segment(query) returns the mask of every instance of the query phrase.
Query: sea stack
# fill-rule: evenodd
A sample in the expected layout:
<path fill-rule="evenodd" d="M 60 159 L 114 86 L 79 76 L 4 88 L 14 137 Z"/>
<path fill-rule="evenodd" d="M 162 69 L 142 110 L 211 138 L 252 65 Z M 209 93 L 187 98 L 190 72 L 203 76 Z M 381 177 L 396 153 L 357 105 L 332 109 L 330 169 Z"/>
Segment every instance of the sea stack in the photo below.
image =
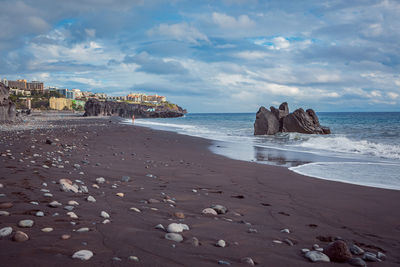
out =
<path fill-rule="evenodd" d="M 9 87 L 5 86 L 1 81 L 0 84 L 0 122 L 7 122 L 14 121 L 16 117 L 16 107 L 14 103 L 9 99 Z"/>
<path fill-rule="evenodd" d="M 256 119 L 254 125 L 254 135 L 273 135 L 280 132 L 296 132 L 306 134 L 330 134 L 331 132 L 328 127 L 324 127 L 320 125 L 319 120 L 316 114 L 313 109 L 308 109 L 305 111 L 301 108 L 296 110 L 292 113 L 289 113 L 289 109 L 288 104 L 285 102 L 280 105 L 278 109 L 272 106 L 271 106 L 269 110 L 262 106 L 259 110 L 256 115 Z"/>

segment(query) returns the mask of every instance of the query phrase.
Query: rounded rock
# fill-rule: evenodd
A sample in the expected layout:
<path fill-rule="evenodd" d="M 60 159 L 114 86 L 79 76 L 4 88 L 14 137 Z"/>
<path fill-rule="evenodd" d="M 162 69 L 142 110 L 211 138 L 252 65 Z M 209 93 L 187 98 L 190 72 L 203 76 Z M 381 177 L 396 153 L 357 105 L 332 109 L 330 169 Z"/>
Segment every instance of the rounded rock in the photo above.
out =
<path fill-rule="evenodd" d="M 92 196 L 88 196 L 87 199 L 88 202 L 93 202 L 91 203 L 96 202 L 96 199 Z"/>
<path fill-rule="evenodd" d="M 202 210 L 202 214 L 207 215 L 218 215 L 218 214 L 214 209 L 210 208 L 206 208 Z"/>
<path fill-rule="evenodd" d="M 110 216 L 107 212 L 103 211 L 102 210 L 100 216 L 106 219 L 110 218 Z"/>
<path fill-rule="evenodd" d="M 19 220 L 18 226 L 24 228 L 29 228 L 33 226 L 34 225 L 34 221 L 32 220 L 21 220 L 20 222 Z"/>
<path fill-rule="evenodd" d="M 13 230 L 12 227 L 5 227 L 1 229 L 0 230 L 0 237 L 5 237 L 11 234 Z"/>
<path fill-rule="evenodd" d="M 24 242 L 28 240 L 29 238 L 29 236 L 25 233 L 21 231 L 17 231 L 14 235 L 13 237 L 13 241 L 20 242 Z"/>
<path fill-rule="evenodd" d="M 221 205 L 213 205 L 211 208 L 215 210 L 218 214 L 225 214 L 228 210 L 227 208 Z"/>
<path fill-rule="evenodd" d="M 315 251 L 308 251 L 304 256 L 312 262 L 330 262 L 330 260 L 328 256 L 321 252 Z"/>
<path fill-rule="evenodd" d="M 219 240 L 216 244 L 217 247 L 222 247 L 223 249 L 226 245 L 226 242 L 223 240 Z"/>
<path fill-rule="evenodd" d="M 13 203 L 9 202 L 5 202 L 7 203 L 0 203 L 0 207 L 1 209 L 5 209 L 13 207 Z"/>
<path fill-rule="evenodd" d="M 182 235 L 175 233 L 169 233 L 165 234 L 165 239 L 170 240 L 177 242 L 182 242 L 183 240 L 183 239 Z"/>
<path fill-rule="evenodd" d="M 241 262 L 249 265 L 254 266 L 255 264 L 252 258 L 248 257 L 244 257 L 246 258 L 242 258 L 241 261 Z"/>
<path fill-rule="evenodd" d="M 328 245 L 324 252 L 330 259 L 331 261 L 336 262 L 345 262 L 351 259 L 352 255 L 347 245 L 344 241 L 338 240 Z"/>
<path fill-rule="evenodd" d="M 5 211 L 0 211 L 0 216 L 8 216 L 11 214 L 9 212 Z"/>
<path fill-rule="evenodd" d="M 43 232 L 52 232 L 54 229 L 50 227 L 47 227 L 40 230 Z"/>
<path fill-rule="evenodd" d="M 93 252 L 89 250 L 82 250 L 75 252 L 72 257 L 73 258 L 79 259 L 82 260 L 88 260 L 93 256 Z"/>
<path fill-rule="evenodd" d="M 71 238 L 71 235 L 65 234 L 64 233 L 61 237 L 62 240 L 66 240 Z"/>

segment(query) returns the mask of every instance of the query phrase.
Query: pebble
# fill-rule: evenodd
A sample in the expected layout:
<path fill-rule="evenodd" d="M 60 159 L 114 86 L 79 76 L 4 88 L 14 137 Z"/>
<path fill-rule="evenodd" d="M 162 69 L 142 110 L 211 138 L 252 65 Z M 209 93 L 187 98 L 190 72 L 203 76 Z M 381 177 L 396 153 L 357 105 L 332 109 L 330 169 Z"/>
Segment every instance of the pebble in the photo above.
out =
<path fill-rule="evenodd" d="M 138 208 L 132 207 L 129 209 L 139 213 L 141 212 Z"/>
<path fill-rule="evenodd" d="M 35 205 L 39 205 L 39 203 L 35 201 L 31 201 L 30 204 Z"/>
<path fill-rule="evenodd" d="M 160 201 L 156 199 L 150 199 L 147 201 L 151 204 L 160 203 Z"/>
<path fill-rule="evenodd" d="M 243 263 L 253 266 L 255 266 L 255 264 L 252 258 L 248 257 L 244 257 L 246 258 L 242 258 L 241 261 Z"/>
<path fill-rule="evenodd" d="M 28 240 L 29 238 L 29 236 L 25 233 L 21 231 L 17 231 L 14 235 L 13 237 L 13 241 L 19 242 L 23 242 Z"/>
<path fill-rule="evenodd" d="M 227 261 L 221 260 L 219 260 L 218 263 L 220 265 L 231 265 L 231 263 Z"/>
<path fill-rule="evenodd" d="M 226 242 L 223 240 L 219 240 L 216 244 L 217 247 L 222 247 L 222 248 L 226 246 Z"/>
<path fill-rule="evenodd" d="M 129 258 L 127 259 L 137 262 L 139 262 L 139 258 L 135 256 L 129 256 Z"/>
<path fill-rule="evenodd" d="M 46 197 L 53 197 L 53 194 L 49 193 L 44 193 L 43 196 Z"/>
<path fill-rule="evenodd" d="M 330 261 L 329 257 L 321 252 L 317 251 L 310 251 L 305 254 L 305 256 L 306 258 L 313 262 L 330 262 Z"/>
<path fill-rule="evenodd" d="M 193 246 L 198 247 L 200 244 L 199 240 L 195 237 L 193 237 L 191 241 L 191 242 Z"/>
<path fill-rule="evenodd" d="M 325 250 L 323 248 L 319 247 L 320 248 L 315 248 L 315 251 L 323 252 Z"/>
<path fill-rule="evenodd" d="M 89 230 L 89 228 L 85 227 L 79 229 L 75 232 L 83 233 L 81 232 L 88 232 Z"/>
<path fill-rule="evenodd" d="M 122 261 L 122 259 L 118 257 L 113 257 L 112 260 L 117 261 Z"/>
<path fill-rule="evenodd" d="M 155 226 L 155 229 L 160 229 L 166 231 L 163 225 L 161 224 L 159 224 Z"/>
<path fill-rule="evenodd" d="M 40 230 L 43 232 L 52 232 L 54 229 L 50 227 L 47 227 Z"/>
<path fill-rule="evenodd" d="M 206 208 L 202 210 L 202 214 L 209 215 L 218 215 L 218 214 L 214 209 L 210 208 Z"/>
<path fill-rule="evenodd" d="M 301 249 L 301 251 L 302 253 L 306 253 L 310 251 L 310 249 L 305 248 Z"/>
<path fill-rule="evenodd" d="M 183 240 L 183 239 L 182 235 L 175 233 L 169 233 L 165 234 L 165 239 L 170 240 L 177 242 L 182 242 Z"/>
<path fill-rule="evenodd" d="M 97 184 L 93 184 L 92 187 L 98 189 L 100 188 Z"/>
<path fill-rule="evenodd" d="M 70 218 L 74 219 L 78 219 L 79 217 L 73 212 L 68 212 L 67 214 Z"/>
<path fill-rule="evenodd" d="M 284 242 L 290 246 L 294 246 L 293 240 L 292 242 L 290 239 L 285 239 Z"/>
<path fill-rule="evenodd" d="M 32 220 L 26 219 L 28 220 L 23 220 L 19 221 L 18 226 L 24 228 L 29 228 L 33 226 L 34 225 L 34 221 Z"/>
<path fill-rule="evenodd" d="M 121 179 L 122 182 L 129 182 L 131 179 L 131 177 L 127 176 L 123 176 Z"/>
<path fill-rule="evenodd" d="M 384 253 L 378 252 L 377 254 L 377 258 L 383 260 L 387 259 L 386 258 L 386 255 Z"/>
<path fill-rule="evenodd" d="M 320 247 L 318 244 L 314 244 L 313 247 L 314 250 Z"/>
<path fill-rule="evenodd" d="M 43 168 L 48 169 L 49 169 L 49 166 L 45 165 L 42 165 Z"/>
<path fill-rule="evenodd" d="M 0 237 L 5 237 L 11 234 L 13 230 L 12 227 L 5 227 L 1 229 L 0 230 Z"/>
<path fill-rule="evenodd" d="M 88 196 L 87 199 L 88 202 L 93 202 L 91 203 L 96 202 L 96 199 L 92 196 Z"/>
<path fill-rule="evenodd" d="M 120 197 L 124 197 L 124 193 L 116 193 L 116 196 Z"/>
<path fill-rule="evenodd" d="M 176 223 L 172 223 L 167 226 L 167 232 L 172 233 L 179 233 L 184 231 L 185 230 L 189 230 L 189 228 L 186 224 Z"/>
<path fill-rule="evenodd" d="M 68 205 L 74 206 L 78 206 L 79 204 L 77 201 L 71 200 L 72 201 L 68 201 Z"/>
<path fill-rule="evenodd" d="M 377 257 L 374 253 L 369 252 L 365 252 L 363 256 L 363 260 L 373 262 L 380 262 L 382 261 L 378 258 Z"/>
<path fill-rule="evenodd" d="M 64 233 L 61 237 L 62 240 L 66 240 L 72 237 L 70 236 L 72 235 L 65 234 Z"/>
<path fill-rule="evenodd" d="M 211 208 L 215 210 L 218 214 L 225 214 L 227 212 L 227 208 L 221 205 L 213 205 Z"/>
<path fill-rule="evenodd" d="M 274 240 L 271 242 L 278 244 L 282 244 L 283 242 L 279 240 Z"/>
<path fill-rule="evenodd" d="M 360 258 L 353 258 L 348 261 L 348 262 L 350 265 L 363 267 L 367 267 L 367 265 L 365 261 Z"/>
<path fill-rule="evenodd" d="M 0 211 L 0 216 L 8 216 L 11 214 L 9 212 L 5 211 Z"/>
<path fill-rule="evenodd" d="M 105 178 L 101 177 L 97 177 L 99 178 L 96 178 L 96 183 L 98 184 L 102 184 L 106 182 Z"/>
<path fill-rule="evenodd" d="M 71 180 L 67 179 L 60 179 L 59 182 L 60 186 L 60 190 L 66 192 L 71 192 L 78 193 L 79 191 L 79 187 L 75 184 L 73 184 Z"/>
<path fill-rule="evenodd" d="M 43 217 L 44 216 L 44 212 L 40 211 L 37 211 L 35 214 L 35 216 L 39 217 Z"/>
<path fill-rule="evenodd" d="M 53 201 L 48 204 L 50 207 L 56 208 L 62 206 L 62 204 L 57 201 Z"/>
<path fill-rule="evenodd" d="M 253 228 L 249 228 L 247 232 L 250 233 L 257 233 L 258 231 L 258 230 Z"/>
<path fill-rule="evenodd" d="M 109 219 L 104 219 L 106 220 L 103 220 L 102 224 L 107 224 L 111 222 Z"/>
<path fill-rule="evenodd" d="M 110 216 L 107 212 L 103 211 L 102 210 L 100 216 L 106 219 L 110 218 Z"/>
<path fill-rule="evenodd" d="M 288 233 L 289 235 L 290 231 L 289 229 L 283 229 L 279 232 L 286 233 Z"/>
<path fill-rule="evenodd" d="M 74 208 L 74 206 L 66 205 L 68 206 L 64 206 L 64 209 L 70 211 L 72 211 Z"/>
<path fill-rule="evenodd" d="M 76 258 L 82 260 L 88 260 L 93 256 L 93 252 L 89 250 L 82 250 L 75 252 L 72 257 L 72 258 Z"/>

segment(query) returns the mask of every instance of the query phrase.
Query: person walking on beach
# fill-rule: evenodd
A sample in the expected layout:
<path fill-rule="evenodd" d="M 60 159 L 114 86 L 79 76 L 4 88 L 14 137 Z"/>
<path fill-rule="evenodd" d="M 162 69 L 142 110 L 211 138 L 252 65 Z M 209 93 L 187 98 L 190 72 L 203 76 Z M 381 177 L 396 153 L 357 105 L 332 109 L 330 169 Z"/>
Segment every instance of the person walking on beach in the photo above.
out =
<path fill-rule="evenodd" d="M 135 117 L 136 116 L 132 115 L 132 123 L 134 123 Z"/>

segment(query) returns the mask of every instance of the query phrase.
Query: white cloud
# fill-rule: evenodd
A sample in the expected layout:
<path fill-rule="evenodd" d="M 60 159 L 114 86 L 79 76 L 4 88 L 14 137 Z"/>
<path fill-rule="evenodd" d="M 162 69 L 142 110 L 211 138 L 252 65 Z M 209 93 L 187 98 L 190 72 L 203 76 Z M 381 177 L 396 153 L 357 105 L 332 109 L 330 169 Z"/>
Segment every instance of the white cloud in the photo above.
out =
<path fill-rule="evenodd" d="M 399 96 L 399 94 L 394 92 L 388 92 L 387 94 L 389 98 L 393 99 L 394 100 L 398 98 Z"/>
<path fill-rule="evenodd" d="M 260 51 L 242 51 L 235 54 L 233 55 L 236 57 L 248 60 L 253 60 L 262 59 L 267 57 L 271 55 L 270 54 L 266 52 Z"/>
<path fill-rule="evenodd" d="M 275 50 L 288 49 L 290 47 L 290 43 L 286 38 L 282 37 L 276 37 L 272 39 L 273 45 L 269 46 L 269 48 Z"/>
<path fill-rule="evenodd" d="M 214 23 L 218 25 L 219 27 L 227 29 L 233 29 L 240 30 L 253 28 L 253 27 L 257 24 L 246 15 L 240 15 L 237 19 L 234 17 L 221 13 L 214 12 L 212 15 L 212 19 Z"/>
<path fill-rule="evenodd" d="M 198 45 L 200 41 L 204 41 L 210 44 L 210 42 L 207 36 L 199 31 L 198 29 L 184 22 L 181 23 L 173 24 L 161 24 L 151 29 L 147 32 L 149 36 L 153 36 L 157 35 L 159 36 L 171 38 L 175 40 L 187 42 L 192 43 Z"/>
<path fill-rule="evenodd" d="M 94 29 L 85 29 L 85 33 L 89 36 L 87 37 L 95 38 L 96 34 L 96 30 Z"/>

